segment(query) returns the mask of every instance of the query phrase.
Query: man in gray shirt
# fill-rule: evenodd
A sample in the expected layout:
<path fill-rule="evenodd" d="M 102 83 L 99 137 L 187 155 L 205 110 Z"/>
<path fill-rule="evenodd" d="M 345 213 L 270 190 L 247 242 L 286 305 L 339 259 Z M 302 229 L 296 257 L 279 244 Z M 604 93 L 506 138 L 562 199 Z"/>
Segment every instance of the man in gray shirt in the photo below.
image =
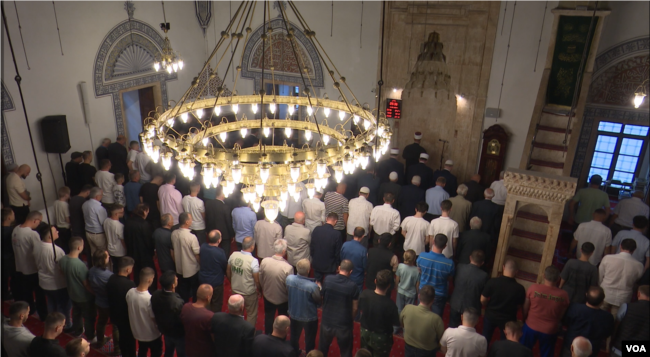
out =
<path fill-rule="evenodd" d="M 473 308 L 480 312 L 481 304 L 481 294 L 489 277 L 487 273 L 479 268 L 484 264 L 485 258 L 485 253 L 481 250 L 474 250 L 470 256 L 470 264 L 458 264 L 454 284 L 454 289 L 450 301 L 450 313 L 449 328 L 455 328 L 461 325 L 461 316 L 466 308 Z"/>
<path fill-rule="evenodd" d="M 590 257 L 594 254 L 595 247 L 593 243 L 589 242 L 584 242 L 581 247 L 581 255 L 579 259 L 570 259 L 564 267 L 561 273 L 561 279 L 559 287 L 567 292 L 570 302 L 582 304 L 586 302 L 586 294 L 590 286 L 599 286 L 599 275 L 598 268 L 589 262 Z"/>
<path fill-rule="evenodd" d="M 632 239 L 637 243 L 637 248 L 632 255 L 636 260 L 644 264 L 646 270 L 650 267 L 650 242 L 644 234 L 649 222 L 645 216 L 639 215 L 633 218 L 633 228 L 630 230 L 623 230 L 618 232 L 612 241 L 607 254 L 620 253 L 620 246 L 623 240 L 628 239 Z"/>
<path fill-rule="evenodd" d="M 29 356 L 28 351 L 29 345 L 35 336 L 22 324 L 28 319 L 30 312 L 29 304 L 23 301 L 17 301 L 12 303 L 9 309 L 9 317 L 8 321 L 3 318 L 2 331 L 2 345 L 8 356 L 12 356 L 25 357 Z"/>
<path fill-rule="evenodd" d="M 173 221 L 171 214 L 164 214 L 161 218 L 161 223 L 162 227 L 156 229 L 153 233 L 153 237 L 157 256 L 161 272 L 164 272 L 169 270 L 176 271 L 175 264 L 173 246 L 171 240 Z"/>
<path fill-rule="evenodd" d="M 285 228 L 284 238 L 287 242 L 287 260 L 295 269 L 297 262 L 302 259 L 306 259 L 310 260 L 310 245 L 311 239 L 310 230 L 305 227 L 305 214 L 300 211 L 295 213 L 293 223 Z"/>

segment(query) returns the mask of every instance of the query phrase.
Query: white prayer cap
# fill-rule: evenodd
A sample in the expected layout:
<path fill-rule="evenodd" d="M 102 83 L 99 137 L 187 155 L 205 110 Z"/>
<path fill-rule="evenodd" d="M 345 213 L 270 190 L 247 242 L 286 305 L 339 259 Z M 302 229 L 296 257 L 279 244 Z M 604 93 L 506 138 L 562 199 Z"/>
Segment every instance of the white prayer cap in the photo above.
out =
<path fill-rule="evenodd" d="M 445 165 L 448 166 L 453 166 L 454 164 L 454 162 L 453 161 L 449 159 L 450 160 L 446 160 Z"/>
<path fill-rule="evenodd" d="M 421 132 L 417 131 L 419 132 L 415 132 L 414 135 L 414 139 L 418 140 L 422 139 L 422 135 L 423 136 Z"/>
<path fill-rule="evenodd" d="M 421 182 L 421 177 L 416 175 L 415 177 L 414 175 L 411 181 L 411 183 L 415 185 L 419 185 Z"/>
<path fill-rule="evenodd" d="M 399 154 L 399 149 L 397 148 L 391 148 L 390 150 L 390 154 L 392 155 L 396 155 Z"/>
<path fill-rule="evenodd" d="M 421 153 L 419 158 L 421 159 L 428 160 L 429 156 L 427 153 Z"/>
<path fill-rule="evenodd" d="M 389 174 L 389 180 L 391 181 L 395 181 L 398 179 L 398 175 L 397 172 L 394 171 Z"/>
<path fill-rule="evenodd" d="M 364 186 L 365 187 L 362 187 L 359 191 L 360 193 L 369 194 L 370 192 L 369 188 Z"/>

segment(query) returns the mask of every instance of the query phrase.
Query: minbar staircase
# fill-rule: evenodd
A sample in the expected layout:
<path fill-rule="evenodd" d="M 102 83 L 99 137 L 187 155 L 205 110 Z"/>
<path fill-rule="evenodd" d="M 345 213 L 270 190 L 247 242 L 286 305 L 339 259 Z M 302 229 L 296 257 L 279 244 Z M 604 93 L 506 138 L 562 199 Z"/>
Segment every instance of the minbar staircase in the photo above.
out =
<path fill-rule="evenodd" d="M 526 288 L 537 281 L 537 274 L 539 270 L 542 259 L 540 252 L 543 252 L 546 239 L 546 233 L 548 229 L 548 220 L 544 211 L 534 206 L 525 206 L 517 214 L 514 222 L 506 257 L 514 260 L 517 264 L 519 270 L 516 276 L 517 281 Z"/>
<path fill-rule="evenodd" d="M 570 140 L 574 119 L 569 124 L 569 116 L 567 110 L 552 110 L 546 107 L 542 112 L 531 146 L 531 150 L 529 159 L 528 170 L 548 173 L 562 176 L 566 164 L 567 166 L 571 164 L 566 162 L 567 146 Z"/>

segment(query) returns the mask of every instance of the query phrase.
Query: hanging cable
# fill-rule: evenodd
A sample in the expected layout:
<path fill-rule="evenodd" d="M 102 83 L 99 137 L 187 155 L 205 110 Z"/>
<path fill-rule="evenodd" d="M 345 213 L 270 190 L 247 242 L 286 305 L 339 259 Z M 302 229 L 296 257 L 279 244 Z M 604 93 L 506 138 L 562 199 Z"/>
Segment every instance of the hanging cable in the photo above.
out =
<path fill-rule="evenodd" d="M 262 41 L 262 66 L 261 87 L 259 91 L 260 97 L 260 132 L 263 131 L 263 119 L 265 110 L 263 105 L 264 101 L 265 87 L 264 88 L 265 78 L 265 68 L 266 56 L 265 58 L 266 50 L 266 41 L 272 42 L 267 33 L 266 17 L 267 11 L 267 6 L 263 6 L 263 18 L 262 33 L 261 37 Z M 265 147 L 263 144 L 262 135 L 260 135 L 259 141 L 259 145 L 260 149 L 265 151 Z M 283 6 L 280 3 L 279 6 Z"/>
<path fill-rule="evenodd" d="M 411 52 L 412 46 L 412 36 L 414 24 L 414 16 L 411 12 L 411 26 L 409 32 L 409 37 L 408 35 L 409 41 L 409 49 L 408 53 L 407 70 L 407 74 L 409 74 L 411 73 L 410 66 Z"/>
<path fill-rule="evenodd" d="M 54 1 L 52 1 L 54 13 L 57 29 L 59 41 L 60 43 L 61 54 L 62 56 L 64 55 L 62 47 L 62 43 L 60 33 L 58 22 L 58 20 L 56 12 L 55 5 Z"/>
<path fill-rule="evenodd" d="M 427 34 L 428 15 L 429 3 L 429 1 L 427 1 L 426 4 L 425 16 L 424 31 L 424 42 L 427 42 L 428 37 Z"/>
<path fill-rule="evenodd" d="M 542 20 L 542 24 L 540 32 L 540 34 L 537 51 L 534 68 L 534 72 L 536 72 L 536 68 L 538 60 L 539 53 L 541 45 L 542 38 L 544 26 L 546 12 L 547 12 L 548 1 L 546 1 L 545 4 L 544 12 Z"/>
<path fill-rule="evenodd" d="M 360 48 L 362 48 L 362 40 L 363 22 L 363 17 L 364 3 L 365 2 L 361 1 L 361 11 L 360 28 Z"/>
<path fill-rule="evenodd" d="M 500 103 L 502 96 L 504 82 L 507 66 L 508 60 L 511 41 L 512 32 L 514 27 L 514 19 L 516 11 L 516 8 L 517 2 L 515 1 L 512 14 L 511 25 L 509 37 L 507 47 L 506 55 L 502 77 L 501 87 L 500 90 L 498 103 L 497 108 L 500 109 Z"/>
<path fill-rule="evenodd" d="M 503 17 L 501 33 L 500 35 L 502 36 L 503 35 L 503 31 L 505 24 L 506 15 L 507 11 L 508 2 L 505 2 L 504 14 Z"/>
<path fill-rule="evenodd" d="M 45 212 L 49 224 L 53 221 L 50 219 L 49 212 L 45 192 L 42 180 L 42 176 L 36 153 L 32 134 L 24 99 L 21 83 L 22 79 L 20 75 L 16 60 L 15 54 L 8 27 L 4 7 L 4 2 L 0 2 L 2 17 L 9 45 L 16 74 L 14 78 L 17 84 L 18 88 L 26 124 L 36 168 L 36 177 L 39 183 L 42 195 Z M 52 240 L 52 247 L 54 254 L 54 261 L 57 260 L 54 240 Z"/>
<path fill-rule="evenodd" d="M 379 137 L 378 132 L 381 107 L 382 94 L 383 78 L 383 69 L 384 51 L 385 29 L 385 19 L 386 5 L 386 1 L 382 1 L 383 6 L 382 9 L 382 25 L 381 40 L 380 63 L 380 79 L 378 82 L 378 98 L 376 122 L 375 147 L 375 154 L 378 150 L 378 143 Z M 372 155 L 375 156 L 375 163 L 378 159 L 378 155 Z"/>
<path fill-rule="evenodd" d="M 333 34 L 333 25 L 334 9 L 334 1 L 332 1 L 331 4 L 331 33 L 330 35 L 332 38 Z"/>
<path fill-rule="evenodd" d="M 25 48 L 24 41 L 22 33 L 22 29 L 18 13 L 17 8 L 16 1 L 14 1 L 14 5 L 17 19 L 18 23 L 20 38 L 21 36 L 21 41 L 23 48 L 28 70 L 31 70 Z"/>

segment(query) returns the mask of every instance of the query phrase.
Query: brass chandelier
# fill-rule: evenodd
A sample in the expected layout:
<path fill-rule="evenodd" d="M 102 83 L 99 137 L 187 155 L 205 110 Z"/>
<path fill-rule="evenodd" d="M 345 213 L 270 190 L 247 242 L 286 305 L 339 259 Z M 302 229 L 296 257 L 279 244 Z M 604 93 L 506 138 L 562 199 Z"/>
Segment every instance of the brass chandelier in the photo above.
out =
<path fill-rule="evenodd" d="M 240 42 L 246 43 L 252 30 L 251 24 L 258 2 L 248 1 L 241 3 L 198 75 L 178 102 L 162 113 L 153 111 L 145 121 L 144 131 L 140 134 L 144 150 L 156 164 L 161 161 L 165 170 L 170 170 L 174 158 L 182 174 L 190 180 L 194 180 L 196 163 L 201 165 L 200 173 L 206 187 L 216 187 L 221 184 L 226 197 L 234 192 L 236 186 L 241 184 L 242 198 L 257 210 L 262 206 L 268 219 L 273 220 L 290 199 L 298 200 L 303 186 L 311 199 L 317 189 L 323 189 L 332 175 L 338 183 L 358 167 L 365 168 L 374 156 L 375 160 L 387 152 L 392 132 L 384 114 L 371 111 L 367 104 L 360 104 L 348 85 L 292 1 L 288 1 L 286 10 L 281 4 L 279 9 L 283 26 L 279 29 L 290 43 L 304 86 L 299 96 L 281 95 L 276 92 L 276 87 L 271 36 L 269 2 L 261 2 L 263 10 L 262 57 L 262 86 L 251 95 L 237 95 L 236 86 L 241 73 L 243 54 L 236 56 Z M 303 58 L 296 53 L 297 43 L 294 26 L 299 27 L 313 45 L 339 96 L 338 100 L 330 100 L 325 94 L 317 98 L 310 78 Z M 228 91 L 222 84 L 210 95 L 209 81 L 217 76 L 210 68 L 211 61 L 216 61 L 216 69 L 228 54 L 230 58 L 223 79 L 233 66 L 237 66 L 233 91 Z M 229 137 L 240 136 L 246 138 L 249 133 L 257 135 L 254 146 L 242 148 L 238 142 L 231 146 Z M 287 18 L 288 9 L 294 14 L 298 25 L 291 24 Z M 265 70 L 271 71 L 271 81 L 265 80 Z M 264 84 L 272 84 L 273 91 L 267 93 Z M 280 108 L 286 106 L 286 115 L 280 118 Z M 272 56 L 269 64 L 266 60 L 267 50 Z M 191 128 L 185 132 L 178 128 L 187 126 Z M 209 78 L 205 82 L 198 78 Z"/>
<path fill-rule="evenodd" d="M 166 17 L 164 5 L 164 1 L 162 1 L 162 11 L 163 9 L 164 22 L 159 25 L 165 34 L 163 46 L 159 55 L 156 55 L 155 61 L 153 67 L 157 73 L 160 69 L 167 71 L 170 74 L 183 69 L 184 63 L 181 57 L 172 49 L 170 41 L 168 38 L 167 33 L 170 29 L 170 24 L 166 21 Z"/>

